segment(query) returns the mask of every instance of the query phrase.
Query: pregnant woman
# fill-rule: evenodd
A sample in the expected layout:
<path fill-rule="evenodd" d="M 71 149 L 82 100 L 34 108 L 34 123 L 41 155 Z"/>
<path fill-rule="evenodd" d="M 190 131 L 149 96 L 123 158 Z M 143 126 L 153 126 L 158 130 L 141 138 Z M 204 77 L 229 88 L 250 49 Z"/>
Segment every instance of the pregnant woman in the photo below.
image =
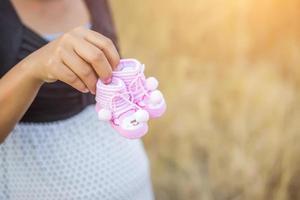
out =
<path fill-rule="evenodd" d="M 119 55 L 116 47 L 117 43 L 108 3 L 104 0 L 0 0 L 0 155 L 0 200 L 26 200 L 89 199 L 144 200 L 153 199 L 147 158 L 141 140 L 127 140 L 114 131 L 108 124 L 98 121 L 94 106 L 94 97 L 97 78 L 108 84 L 111 80 L 111 74 L 119 62 Z"/>

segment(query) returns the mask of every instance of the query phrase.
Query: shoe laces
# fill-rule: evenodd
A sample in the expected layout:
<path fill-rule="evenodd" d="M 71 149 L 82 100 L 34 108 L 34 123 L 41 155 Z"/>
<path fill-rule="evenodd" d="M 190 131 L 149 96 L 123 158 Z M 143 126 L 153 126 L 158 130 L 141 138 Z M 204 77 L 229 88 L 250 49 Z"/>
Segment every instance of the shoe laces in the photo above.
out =
<path fill-rule="evenodd" d="M 129 110 L 133 110 L 135 111 L 139 109 L 141 109 L 141 107 L 136 104 L 132 101 L 131 94 L 131 92 L 127 91 L 123 89 L 123 90 L 116 92 L 114 95 L 110 96 L 111 92 L 111 91 L 106 92 L 102 90 L 101 95 L 97 95 L 96 100 L 100 105 L 101 108 L 109 109 L 112 113 L 112 120 L 115 124 L 119 125 L 118 119 L 121 115 L 129 111 Z"/>
<path fill-rule="evenodd" d="M 133 102 L 136 103 L 142 100 L 145 96 L 149 97 L 149 92 L 146 88 L 145 83 L 144 69 L 144 65 L 143 64 L 142 69 L 137 74 L 133 75 L 128 75 L 126 78 L 125 82 L 127 86 L 130 96 L 131 97 Z M 125 74 L 124 76 L 126 76 Z"/>

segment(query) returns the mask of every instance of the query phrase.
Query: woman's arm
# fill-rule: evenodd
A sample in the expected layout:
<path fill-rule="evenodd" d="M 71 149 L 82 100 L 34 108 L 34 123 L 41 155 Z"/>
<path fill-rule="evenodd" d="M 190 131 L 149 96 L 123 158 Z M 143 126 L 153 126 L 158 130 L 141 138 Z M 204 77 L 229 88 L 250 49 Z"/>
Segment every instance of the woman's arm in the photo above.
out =
<path fill-rule="evenodd" d="M 0 79 L 0 143 L 2 143 L 6 137 L 8 133 L 12 130 L 15 125 L 21 118 L 24 114 L 34 99 L 39 89 L 42 84 L 42 81 L 35 79 L 33 75 L 31 70 L 30 70 L 32 63 L 25 61 L 21 62 L 14 67 Z"/>
<path fill-rule="evenodd" d="M 96 32 L 79 27 L 65 34 L 56 40 L 46 45 L 29 56 L 15 66 L 0 79 L 0 143 L 3 142 L 9 133 L 24 114 L 32 102 L 41 86 L 45 82 L 54 82 L 58 80 L 65 82 L 78 90 L 85 93 L 90 92 L 95 94 L 96 88 L 96 84 L 98 77 L 108 84 L 111 80 L 112 70 L 115 69 L 119 62 L 119 55 L 111 40 Z"/>

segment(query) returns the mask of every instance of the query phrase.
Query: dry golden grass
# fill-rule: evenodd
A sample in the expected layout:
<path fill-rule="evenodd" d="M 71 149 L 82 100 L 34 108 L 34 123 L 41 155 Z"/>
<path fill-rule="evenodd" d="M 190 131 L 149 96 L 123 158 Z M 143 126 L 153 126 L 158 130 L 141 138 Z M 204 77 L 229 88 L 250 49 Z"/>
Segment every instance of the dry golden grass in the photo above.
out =
<path fill-rule="evenodd" d="M 114 0 L 112 5 L 120 38 L 123 56 L 138 58 L 148 66 L 146 73 L 160 78 L 160 88 L 165 94 L 168 104 L 168 111 L 163 118 L 150 122 L 151 131 L 145 138 L 145 145 L 151 161 L 152 174 L 157 200 L 198 199 L 216 200 L 231 199 L 260 200 L 264 199 L 291 200 L 300 199 L 300 68 L 300 1 L 292 0 L 170 0 L 163 1 L 154 0 Z"/>

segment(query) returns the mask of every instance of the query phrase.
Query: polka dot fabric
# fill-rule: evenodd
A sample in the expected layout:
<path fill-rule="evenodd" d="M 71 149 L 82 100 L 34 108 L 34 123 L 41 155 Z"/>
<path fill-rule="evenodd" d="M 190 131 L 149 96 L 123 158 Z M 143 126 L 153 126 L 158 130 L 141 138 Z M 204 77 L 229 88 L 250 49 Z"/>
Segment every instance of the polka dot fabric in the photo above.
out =
<path fill-rule="evenodd" d="M 114 131 L 108 124 L 98 121 L 93 106 L 90 106 L 79 114 L 67 120 L 51 123 L 19 124 L 0 147 L 0 200 L 7 200 L 98 200 L 153 200 L 149 171 L 148 161 L 141 140 L 129 140 L 124 138 Z"/>

